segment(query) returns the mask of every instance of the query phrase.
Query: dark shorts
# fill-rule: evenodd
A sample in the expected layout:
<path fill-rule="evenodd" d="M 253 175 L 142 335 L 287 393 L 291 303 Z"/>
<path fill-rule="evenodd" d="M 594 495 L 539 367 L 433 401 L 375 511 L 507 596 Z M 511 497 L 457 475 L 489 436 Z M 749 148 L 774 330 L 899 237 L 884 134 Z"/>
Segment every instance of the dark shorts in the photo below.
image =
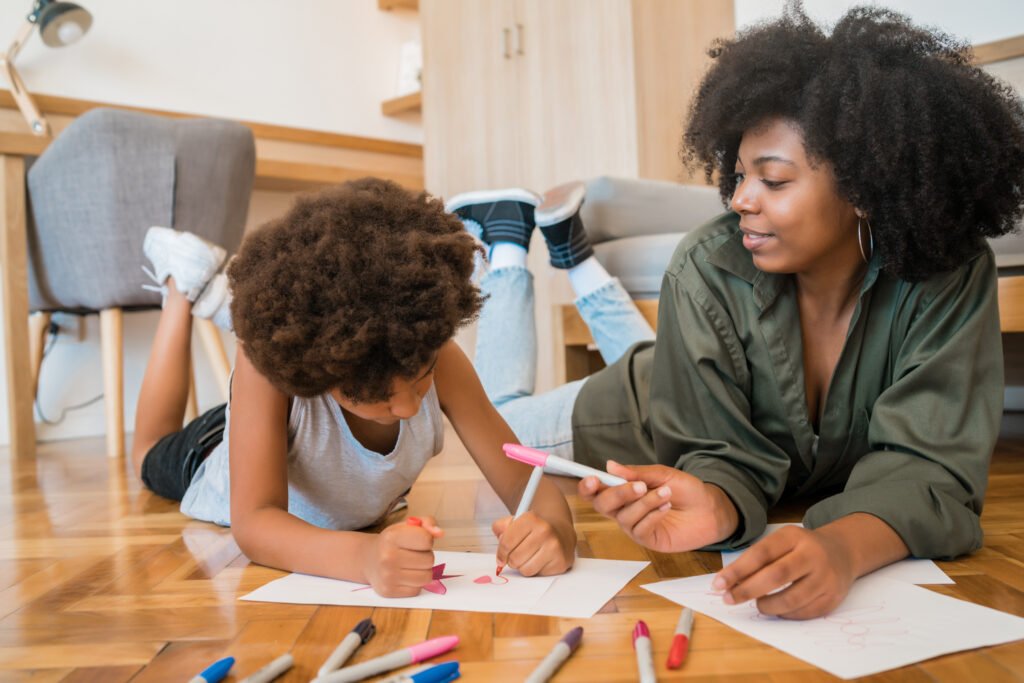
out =
<path fill-rule="evenodd" d="M 169 499 L 181 501 L 195 473 L 212 449 L 222 441 L 226 422 L 226 403 L 211 409 L 188 424 L 180 431 L 166 435 L 148 451 L 142 463 L 141 476 L 143 482 L 152 492 Z"/>

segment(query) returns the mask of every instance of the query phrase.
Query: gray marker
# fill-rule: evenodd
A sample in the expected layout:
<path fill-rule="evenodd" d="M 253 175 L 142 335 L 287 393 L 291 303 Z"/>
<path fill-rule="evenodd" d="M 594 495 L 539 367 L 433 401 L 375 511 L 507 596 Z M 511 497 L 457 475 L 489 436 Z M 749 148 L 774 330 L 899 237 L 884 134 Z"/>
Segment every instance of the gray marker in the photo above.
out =
<path fill-rule="evenodd" d="M 579 646 L 583 632 L 583 627 L 575 627 L 559 640 L 549 653 L 523 683 L 544 683 L 550 679 Z"/>
<path fill-rule="evenodd" d="M 269 664 L 242 680 L 241 683 L 268 683 L 276 678 L 292 667 L 294 663 L 293 657 L 289 652 L 274 660 Z"/>
<path fill-rule="evenodd" d="M 367 618 L 359 622 L 345 637 L 333 652 L 328 657 L 318 671 L 318 676 L 323 676 L 341 667 L 361 645 L 366 643 L 375 633 L 376 629 L 371 619 Z"/>

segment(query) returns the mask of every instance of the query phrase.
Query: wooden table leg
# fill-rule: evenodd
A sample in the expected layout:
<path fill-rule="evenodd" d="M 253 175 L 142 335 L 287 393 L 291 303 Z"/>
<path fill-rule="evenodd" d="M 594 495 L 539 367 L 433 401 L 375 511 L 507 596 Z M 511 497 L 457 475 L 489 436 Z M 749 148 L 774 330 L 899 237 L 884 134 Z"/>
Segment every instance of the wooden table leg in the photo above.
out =
<path fill-rule="evenodd" d="M 28 293 L 27 238 L 24 159 L 19 155 L 0 155 L 0 201 L 2 205 L 2 237 L 0 241 L 0 257 L 2 261 L 3 315 L 9 434 L 11 453 L 19 457 L 32 457 L 35 453 L 35 429 L 33 413 L 32 373 L 30 360 L 28 326 Z"/>

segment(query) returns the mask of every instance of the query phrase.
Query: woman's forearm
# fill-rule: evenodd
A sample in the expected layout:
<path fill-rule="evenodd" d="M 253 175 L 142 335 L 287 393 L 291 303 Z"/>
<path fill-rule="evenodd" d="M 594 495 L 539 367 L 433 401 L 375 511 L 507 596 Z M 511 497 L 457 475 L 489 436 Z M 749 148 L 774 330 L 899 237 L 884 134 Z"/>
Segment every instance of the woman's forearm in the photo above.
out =
<path fill-rule="evenodd" d="M 814 530 L 838 542 L 846 551 L 854 576 L 858 578 L 887 565 L 906 558 L 909 554 L 909 550 L 903 540 L 889 525 L 879 518 L 867 513 L 852 513 Z"/>

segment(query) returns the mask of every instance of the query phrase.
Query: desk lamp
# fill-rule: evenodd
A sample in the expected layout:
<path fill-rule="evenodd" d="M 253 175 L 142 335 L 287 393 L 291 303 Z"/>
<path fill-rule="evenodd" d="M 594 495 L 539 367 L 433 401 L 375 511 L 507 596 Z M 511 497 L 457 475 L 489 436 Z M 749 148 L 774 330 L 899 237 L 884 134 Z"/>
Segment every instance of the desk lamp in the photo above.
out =
<path fill-rule="evenodd" d="M 14 40 L 6 52 L 0 59 L 0 66 L 10 85 L 12 95 L 33 134 L 40 136 L 50 136 L 51 132 L 49 125 L 25 87 L 14 65 L 14 61 L 24 44 L 30 37 L 34 28 L 37 24 L 44 44 L 51 47 L 60 47 L 74 43 L 88 31 L 92 22 L 92 15 L 82 7 L 74 3 L 51 0 L 35 0 L 30 13 L 16 35 Z"/>

